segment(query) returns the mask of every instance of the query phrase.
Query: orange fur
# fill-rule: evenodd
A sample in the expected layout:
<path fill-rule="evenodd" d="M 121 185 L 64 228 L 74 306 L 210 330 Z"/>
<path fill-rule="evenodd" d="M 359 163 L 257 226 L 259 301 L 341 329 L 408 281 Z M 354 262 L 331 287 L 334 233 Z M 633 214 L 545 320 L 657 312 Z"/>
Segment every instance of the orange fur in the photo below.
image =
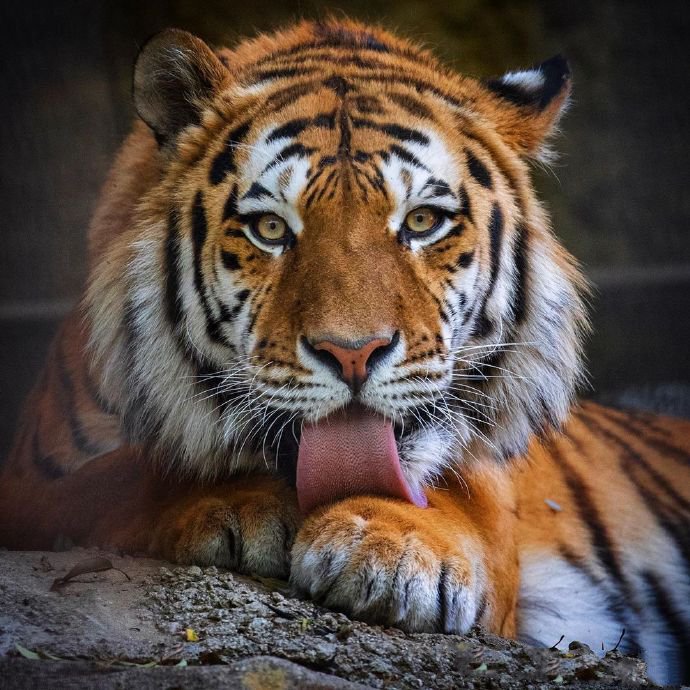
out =
<path fill-rule="evenodd" d="M 572 393 L 580 375 L 581 335 L 586 321 L 579 295 L 585 289 L 572 260 L 553 237 L 532 188 L 525 159 L 538 156 L 569 95 L 569 82 L 560 72 L 555 84 L 528 85 L 522 104 L 485 84 L 450 73 L 427 53 L 383 31 L 349 22 L 305 24 L 213 53 L 200 41 L 178 31 L 145 48 L 135 79 L 137 107 L 158 138 L 138 121 L 116 161 L 89 232 L 90 284 L 81 306 L 65 321 L 41 377 L 27 402 L 12 453 L 0 475 L 0 543 L 11 548 L 48 548 L 61 536 L 81 544 L 100 544 L 184 563 L 219 564 L 236 570 L 292 578 L 294 587 L 327 604 L 367 619 L 412 629 L 464 630 L 476 621 L 490 630 L 514 638 L 524 621 L 519 596 L 526 556 L 553 559 L 620 593 L 637 613 L 645 606 L 637 572 L 655 593 L 661 611 L 665 587 L 678 571 L 659 560 L 680 554 L 686 544 L 690 423 L 582 405 L 571 413 Z M 300 339 L 347 341 L 394 330 L 404 335 L 410 382 L 421 376 L 427 389 L 451 390 L 468 400 L 452 465 L 424 475 L 429 508 L 421 509 L 384 497 L 351 497 L 301 518 L 293 488 L 264 465 L 271 424 L 283 423 L 269 405 L 311 373 L 298 351 Z M 403 161 L 399 142 L 428 142 L 430 133 L 444 144 L 433 155 L 460 174 L 462 210 L 452 213 L 457 230 L 429 246 L 407 245 L 385 227 L 397 209 L 381 170 L 397 155 Z M 301 149 L 277 182 L 289 194 L 289 179 L 305 160 L 309 182 L 291 211 L 304 227 L 295 239 L 297 250 L 274 253 L 250 240 L 245 216 L 232 207 L 233 196 L 252 197 L 240 173 L 256 165 L 256 149 L 288 124 Z M 469 266 L 477 272 L 463 333 L 468 350 L 456 347 L 442 322 L 452 281 Z M 225 427 L 227 410 L 233 411 L 233 363 L 242 349 L 257 402 L 245 397 L 244 417 Z M 264 403 L 262 444 L 252 450 L 238 435 L 256 410 L 250 406 Z M 248 326 L 240 341 L 227 345 L 228 323 L 244 318 Z M 176 90 L 157 83 L 161 73 L 177 80 L 184 98 L 170 109 Z M 225 282 L 220 260 L 229 272 L 240 272 L 244 296 Z M 302 419 L 326 416 L 328 400 L 301 410 Z M 234 299 L 217 318 L 212 300 L 225 291 Z M 441 366 L 456 358 L 460 384 Z M 538 105 L 528 89 L 550 87 Z M 681 641 L 683 630 L 670 618 L 670 629 Z M 322 117 L 319 125 L 301 126 L 304 118 Z M 176 116 L 188 110 L 190 120 L 180 124 Z M 185 49 L 166 53 L 169 41 Z M 400 189 L 413 182 L 401 173 Z"/>

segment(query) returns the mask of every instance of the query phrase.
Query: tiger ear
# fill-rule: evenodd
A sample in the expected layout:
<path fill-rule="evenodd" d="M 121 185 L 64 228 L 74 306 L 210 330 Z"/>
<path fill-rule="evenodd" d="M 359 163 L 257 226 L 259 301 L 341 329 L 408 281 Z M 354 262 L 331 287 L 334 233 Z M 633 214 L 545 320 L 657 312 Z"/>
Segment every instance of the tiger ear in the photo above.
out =
<path fill-rule="evenodd" d="M 497 107 L 492 108 L 492 118 L 503 138 L 522 155 L 548 162 L 550 154 L 545 142 L 554 131 L 561 116 L 567 108 L 571 89 L 571 77 L 568 62 L 563 56 L 557 55 L 546 61 L 529 69 L 508 73 L 498 78 L 488 80 L 483 83 L 495 97 Z"/>
<path fill-rule="evenodd" d="M 199 122 L 201 112 L 205 104 L 210 101 L 220 85 L 228 75 L 227 70 L 205 42 L 185 31 L 174 29 L 167 29 L 152 37 L 142 48 L 136 60 L 134 69 L 133 92 L 134 105 L 140 117 L 153 131 L 160 146 L 172 142 L 180 131 L 188 125 Z"/>

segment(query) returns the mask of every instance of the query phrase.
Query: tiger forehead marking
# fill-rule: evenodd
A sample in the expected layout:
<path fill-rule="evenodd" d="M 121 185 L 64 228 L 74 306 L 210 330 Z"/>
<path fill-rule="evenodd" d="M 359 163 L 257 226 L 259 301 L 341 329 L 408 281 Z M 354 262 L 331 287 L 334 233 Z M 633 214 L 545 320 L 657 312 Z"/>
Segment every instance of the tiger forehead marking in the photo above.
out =
<path fill-rule="evenodd" d="M 441 136 L 430 124 L 413 120 L 395 101 L 383 96 L 357 95 L 342 77 L 330 77 L 308 98 L 303 98 L 284 115 L 284 119 L 254 126 L 254 135 L 239 141 L 234 128 L 211 164 L 211 181 L 217 185 L 223 178 L 222 171 L 230 173 L 236 170 L 236 160 L 242 160 L 241 200 L 247 208 L 257 207 L 263 199 L 295 204 L 300 193 L 302 209 L 308 211 L 316 202 L 333 200 L 339 185 L 348 180 L 353 192 L 367 202 L 379 196 L 386 198 L 394 191 L 400 204 L 414 193 L 426 192 L 426 196 L 457 198 L 447 182 L 437 176 L 457 177 L 457 165 Z M 317 114 L 308 116 L 312 108 L 317 108 Z M 433 161 L 433 168 L 424 159 Z M 333 93 L 333 81 L 338 85 Z"/>

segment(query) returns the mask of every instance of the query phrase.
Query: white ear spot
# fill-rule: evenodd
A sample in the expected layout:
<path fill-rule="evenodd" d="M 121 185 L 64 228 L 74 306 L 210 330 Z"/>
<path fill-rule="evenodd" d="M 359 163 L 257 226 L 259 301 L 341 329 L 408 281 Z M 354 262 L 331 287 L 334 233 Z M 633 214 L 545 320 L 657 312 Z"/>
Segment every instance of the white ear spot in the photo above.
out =
<path fill-rule="evenodd" d="M 537 93 L 545 86 L 545 77 L 540 69 L 532 69 L 530 70 L 523 70 L 514 72 L 510 72 L 502 76 L 500 80 L 503 84 L 515 87 L 525 91 Z"/>

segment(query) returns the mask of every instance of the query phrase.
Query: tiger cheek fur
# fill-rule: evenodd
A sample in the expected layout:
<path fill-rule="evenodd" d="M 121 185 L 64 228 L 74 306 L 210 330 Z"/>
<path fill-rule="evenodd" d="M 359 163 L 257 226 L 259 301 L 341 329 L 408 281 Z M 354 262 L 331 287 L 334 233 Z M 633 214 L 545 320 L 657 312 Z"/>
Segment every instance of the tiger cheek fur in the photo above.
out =
<path fill-rule="evenodd" d="M 360 618 L 413 631 L 465 632 L 476 622 L 497 633 L 548 646 L 568 631 L 594 648 L 642 649 L 656 681 L 690 681 L 690 668 L 682 655 L 690 646 L 688 535 L 690 424 L 573 402 L 581 380 L 586 284 L 571 256 L 558 244 L 529 179 L 529 160 L 549 161 L 548 140 L 569 100 L 570 74 L 563 57 L 483 82 L 449 72 L 430 54 L 379 29 L 341 20 L 304 23 L 216 52 L 186 31 L 168 30 L 144 45 L 134 69 L 134 102 L 140 118 L 115 163 L 89 231 L 89 283 L 82 302 L 62 327 L 24 413 L 12 452 L 0 477 L 0 546 L 46 548 L 59 536 L 161 556 L 178 562 L 220 565 L 247 573 L 290 578 L 296 591 Z"/>

